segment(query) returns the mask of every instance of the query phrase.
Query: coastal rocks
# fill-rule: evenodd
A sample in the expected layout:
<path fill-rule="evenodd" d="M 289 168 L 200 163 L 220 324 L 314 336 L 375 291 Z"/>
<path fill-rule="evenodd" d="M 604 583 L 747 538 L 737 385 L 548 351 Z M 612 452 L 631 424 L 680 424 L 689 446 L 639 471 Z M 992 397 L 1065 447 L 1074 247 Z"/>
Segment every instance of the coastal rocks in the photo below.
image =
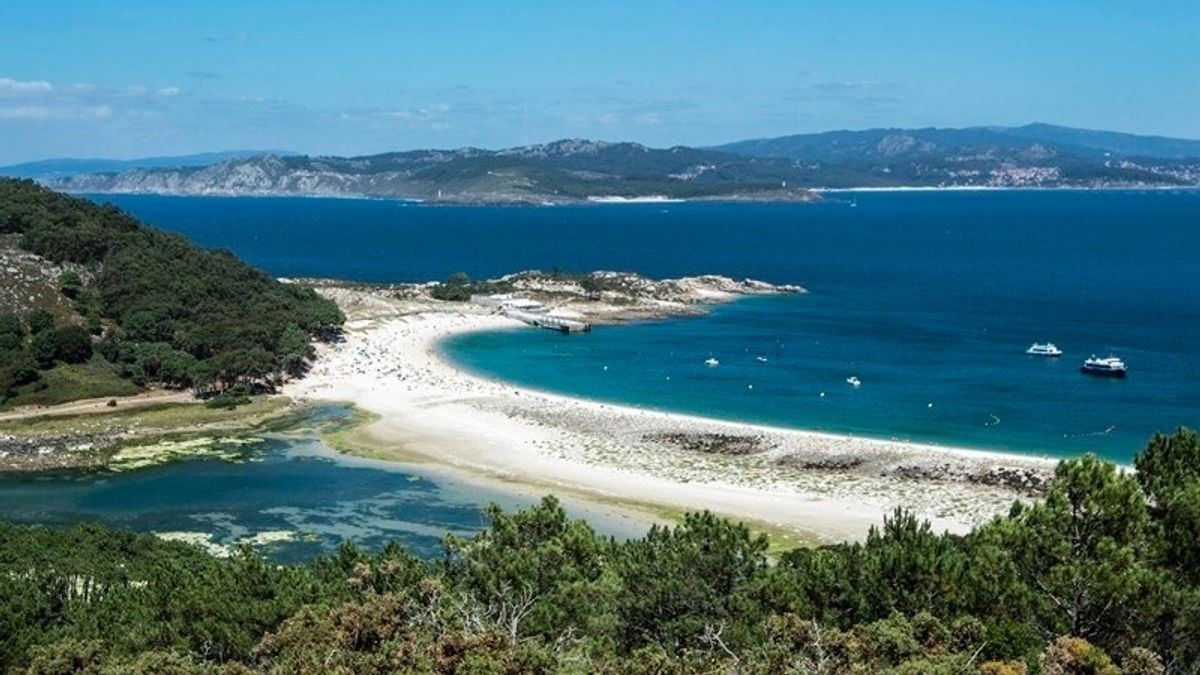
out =
<path fill-rule="evenodd" d="M 904 458 L 899 452 L 844 452 L 824 453 L 808 451 L 787 453 L 774 459 L 773 465 L 782 468 L 859 477 L 874 476 L 885 479 L 897 479 L 910 483 L 970 484 L 983 487 L 998 488 L 1025 496 L 1041 496 L 1049 489 L 1052 473 L 1050 468 L 1041 469 L 1025 466 L 1006 466 L 971 458 L 953 458 L 949 461 L 941 461 L 933 456 Z"/>
<path fill-rule="evenodd" d="M 753 279 L 736 280 L 729 277 L 717 275 L 704 275 L 672 279 L 654 280 L 634 273 L 610 271 L 597 271 L 583 275 L 548 274 L 537 271 L 525 271 L 501 277 L 498 281 L 508 284 L 516 291 L 588 299 L 600 299 L 618 304 L 642 301 L 686 305 L 722 301 L 738 295 L 795 294 L 806 292 L 804 288 L 794 285 L 777 285 Z"/>
<path fill-rule="evenodd" d="M 983 471 L 968 474 L 966 478 L 969 482 L 992 486 L 1005 487 L 1024 493 L 1036 495 L 1045 494 L 1049 489 L 1051 482 L 1051 476 L 1045 472 L 1038 472 L 1028 469 L 1024 469 L 995 466 Z"/>
<path fill-rule="evenodd" d="M 880 476 L 890 476 L 913 481 L 939 481 L 954 480 L 995 487 L 1005 488 L 1025 495 L 1036 496 L 1045 494 L 1050 487 L 1051 477 L 1049 472 L 1030 469 L 995 466 L 968 468 L 944 463 L 933 465 L 918 465 L 914 464 L 898 465 L 880 472 Z"/>
<path fill-rule="evenodd" d="M 22 437 L 10 435 L 0 435 L 0 471 L 39 471 L 100 465 L 103 460 L 100 448 L 107 447 L 120 438 L 120 434 L 82 434 L 77 434 L 31 437 Z"/>
<path fill-rule="evenodd" d="M 924 481 L 949 479 L 954 477 L 955 472 L 950 464 L 930 465 L 900 465 L 881 472 L 881 476 L 892 476 L 908 480 Z"/>
<path fill-rule="evenodd" d="M 758 280 L 746 279 L 739 281 L 728 277 L 716 275 L 702 275 L 658 282 L 655 289 L 655 298 L 664 300 L 687 303 L 707 302 L 720 295 L 752 295 L 804 293 L 806 289 L 792 285 L 775 285 Z"/>
<path fill-rule="evenodd" d="M 803 456 L 794 454 L 781 457 L 776 462 L 779 466 L 798 468 L 809 470 L 832 471 L 845 471 L 861 467 L 867 461 L 863 457 L 851 454 L 841 454 L 817 457 Z"/>
<path fill-rule="evenodd" d="M 770 447 L 762 435 L 751 436 L 720 433 L 692 432 L 660 432 L 645 434 L 641 437 L 644 442 L 663 443 L 685 451 L 734 456 L 748 455 L 764 451 Z"/>

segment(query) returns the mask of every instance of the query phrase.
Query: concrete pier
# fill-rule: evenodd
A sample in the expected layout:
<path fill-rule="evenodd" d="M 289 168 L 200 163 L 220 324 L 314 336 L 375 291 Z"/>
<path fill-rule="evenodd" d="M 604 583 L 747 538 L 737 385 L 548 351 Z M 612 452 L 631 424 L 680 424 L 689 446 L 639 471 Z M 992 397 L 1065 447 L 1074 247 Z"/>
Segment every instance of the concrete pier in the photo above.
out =
<path fill-rule="evenodd" d="M 545 314 L 528 312 L 516 310 L 507 310 L 502 313 L 508 317 L 518 320 L 533 326 L 565 333 L 588 332 L 591 328 L 589 323 Z"/>

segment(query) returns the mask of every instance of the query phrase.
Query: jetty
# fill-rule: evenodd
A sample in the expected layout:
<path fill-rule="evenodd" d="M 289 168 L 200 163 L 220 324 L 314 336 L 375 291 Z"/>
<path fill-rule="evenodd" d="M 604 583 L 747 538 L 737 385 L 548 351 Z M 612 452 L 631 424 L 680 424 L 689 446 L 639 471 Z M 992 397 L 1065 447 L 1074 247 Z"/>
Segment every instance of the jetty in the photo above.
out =
<path fill-rule="evenodd" d="M 501 312 L 507 317 L 519 320 L 532 326 L 556 331 L 564 333 L 587 332 L 591 330 L 591 324 L 582 321 L 560 317 L 549 314 L 537 313 L 515 310 L 509 310 Z"/>

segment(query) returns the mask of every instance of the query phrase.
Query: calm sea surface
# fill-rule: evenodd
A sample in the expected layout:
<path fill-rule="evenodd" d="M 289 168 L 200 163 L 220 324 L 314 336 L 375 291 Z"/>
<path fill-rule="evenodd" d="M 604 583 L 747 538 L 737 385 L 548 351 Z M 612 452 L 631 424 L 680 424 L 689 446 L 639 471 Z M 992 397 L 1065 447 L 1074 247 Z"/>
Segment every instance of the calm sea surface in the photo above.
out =
<path fill-rule="evenodd" d="M 275 275 L 332 277 L 369 281 L 429 280 L 464 271 L 478 278 L 531 268 L 632 270 L 655 277 L 710 273 L 805 285 L 809 295 L 781 298 L 752 298 L 715 309 L 709 317 L 614 328 L 568 337 L 521 329 L 461 337 L 444 346 L 446 353 L 473 370 L 540 388 L 658 408 L 781 425 L 1059 455 L 1091 450 L 1126 461 L 1153 431 L 1200 423 L 1200 192 L 1134 192 L 1008 191 L 837 195 L 818 205 L 658 204 L 535 208 L 439 207 L 367 200 L 105 197 L 159 227 L 179 231 L 206 246 L 225 247 Z M 1085 356 L 1113 352 L 1128 361 L 1131 375 L 1124 382 L 1085 377 L 1076 370 Z M 1022 351 L 1034 341 L 1054 340 L 1067 354 L 1057 361 L 1027 357 Z M 863 381 L 857 390 L 844 383 L 853 374 Z M 709 356 L 721 361 L 715 369 L 703 366 Z"/>

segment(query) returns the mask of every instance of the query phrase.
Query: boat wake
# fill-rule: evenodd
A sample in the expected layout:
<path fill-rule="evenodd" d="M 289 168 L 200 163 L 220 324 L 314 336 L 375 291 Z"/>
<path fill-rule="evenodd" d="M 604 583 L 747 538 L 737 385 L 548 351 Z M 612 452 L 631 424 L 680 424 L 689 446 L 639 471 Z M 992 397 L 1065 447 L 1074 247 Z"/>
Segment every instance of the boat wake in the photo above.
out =
<path fill-rule="evenodd" d="M 999 417 L 993 414 L 994 415 L 989 415 L 990 419 L 989 421 L 985 423 L 985 426 L 994 426 L 998 425 L 1001 421 Z"/>

